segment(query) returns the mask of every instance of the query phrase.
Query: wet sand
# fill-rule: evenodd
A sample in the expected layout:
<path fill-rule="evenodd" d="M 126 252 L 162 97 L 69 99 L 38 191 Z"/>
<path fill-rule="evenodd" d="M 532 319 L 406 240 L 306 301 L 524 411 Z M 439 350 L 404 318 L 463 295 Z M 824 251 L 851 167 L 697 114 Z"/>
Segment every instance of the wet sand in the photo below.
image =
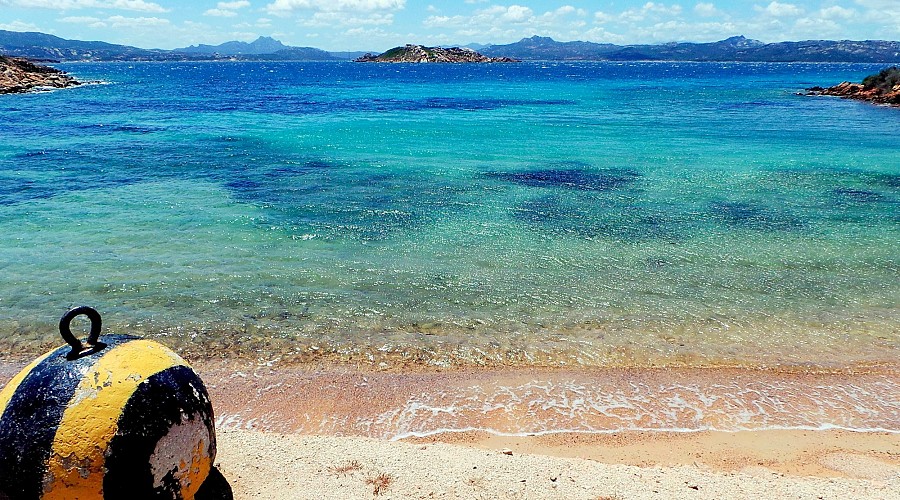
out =
<path fill-rule="evenodd" d="M 335 368 L 243 366 L 225 362 L 200 368 L 218 410 L 220 468 L 233 485 L 237 498 L 512 498 L 607 499 L 646 498 L 896 498 L 900 487 L 900 432 L 873 431 L 863 432 L 836 429 L 667 432 L 623 430 L 616 428 L 641 422 L 635 410 L 668 414 L 671 420 L 659 419 L 658 425 L 702 426 L 716 420 L 697 419 L 696 404 L 723 410 L 717 424 L 729 422 L 723 415 L 756 407 L 766 409 L 741 424 L 752 427 L 794 422 L 843 421 L 854 424 L 900 429 L 895 372 L 888 368 L 824 372 L 720 369 L 655 370 L 560 370 L 530 369 L 379 372 Z M 579 402 L 562 403 L 566 393 L 591 384 L 621 393 L 634 404 L 632 409 L 588 407 L 579 413 Z M 567 427 L 592 424 L 610 426 L 597 432 L 525 432 L 515 436 L 468 429 L 521 430 L 530 425 Z M 376 485 L 387 484 L 375 495 Z"/>
<path fill-rule="evenodd" d="M 388 483 L 378 494 L 392 498 L 823 498 L 895 498 L 900 484 L 900 433 L 835 430 L 766 430 L 731 432 L 614 431 L 617 427 L 641 424 L 642 412 L 668 412 L 671 418 L 657 421 L 656 425 L 700 426 L 715 422 L 698 418 L 693 407 L 705 400 L 707 408 L 723 410 L 717 424 L 726 424 L 725 413 L 767 408 L 742 424 L 750 426 L 829 419 L 900 428 L 894 385 L 898 378 L 890 369 L 819 373 L 723 369 L 661 370 L 558 370 L 532 369 L 378 372 L 336 368 L 237 366 L 225 362 L 200 368 L 217 406 L 220 434 L 219 463 L 239 498 L 371 498 L 379 481 Z M 619 392 L 633 407 L 621 404 L 599 409 L 574 402 L 572 392 L 591 385 Z M 535 432 L 543 427 L 608 426 L 603 432 L 526 433 L 529 424 Z M 525 432 L 522 436 L 504 436 L 481 431 L 437 432 L 439 428 L 459 430 L 473 427 Z M 885 405 L 882 412 L 862 418 L 875 405 Z"/>
<path fill-rule="evenodd" d="M 398 371 L 372 371 L 343 366 L 275 366 L 228 359 L 194 364 L 211 394 L 217 417 L 218 466 L 233 487 L 236 498 L 539 498 L 825 498 L 896 499 L 900 486 L 900 404 L 896 397 L 899 378 L 893 366 L 838 370 L 744 370 L 735 368 L 567 370 L 517 368 Z M 0 382 L 4 382 L 22 366 L 17 362 L 0 363 Z M 777 429 L 802 424 L 818 429 Z M 866 432 L 838 429 L 837 422 Z"/>
<path fill-rule="evenodd" d="M 218 427 L 273 432 L 400 439 L 452 431 L 483 430 L 502 435 L 525 435 L 564 431 L 598 433 L 626 431 L 667 431 L 801 429 L 835 429 L 877 431 L 900 429 L 900 408 L 896 396 L 900 391 L 900 378 L 891 367 L 821 372 L 792 370 L 763 370 L 722 368 L 668 369 L 625 369 L 565 370 L 536 368 L 432 370 L 393 372 L 334 367 L 236 365 L 233 361 L 198 366 L 215 404 Z"/>

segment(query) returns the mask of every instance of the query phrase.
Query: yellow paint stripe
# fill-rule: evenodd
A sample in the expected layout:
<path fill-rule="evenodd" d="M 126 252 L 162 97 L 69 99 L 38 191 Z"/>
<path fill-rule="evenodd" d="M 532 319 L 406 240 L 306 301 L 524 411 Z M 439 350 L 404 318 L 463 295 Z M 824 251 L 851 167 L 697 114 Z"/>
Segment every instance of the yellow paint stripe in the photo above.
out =
<path fill-rule="evenodd" d="M 35 360 L 12 378 L 4 387 L 0 392 L 0 418 L 5 410 L 9 402 L 12 398 L 16 390 L 22 382 L 33 369 L 57 350 L 55 349 L 44 354 Z"/>
<path fill-rule="evenodd" d="M 77 498 L 102 498 L 105 454 L 110 441 L 117 431 L 117 423 L 123 408 L 140 383 L 154 374 L 171 367 L 181 365 L 187 366 L 183 359 L 167 348 L 155 342 L 147 340 L 134 340 L 115 347 L 101 357 L 82 378 L 63 415 L 52 446 L 42 500 L 61 500 Z"/>

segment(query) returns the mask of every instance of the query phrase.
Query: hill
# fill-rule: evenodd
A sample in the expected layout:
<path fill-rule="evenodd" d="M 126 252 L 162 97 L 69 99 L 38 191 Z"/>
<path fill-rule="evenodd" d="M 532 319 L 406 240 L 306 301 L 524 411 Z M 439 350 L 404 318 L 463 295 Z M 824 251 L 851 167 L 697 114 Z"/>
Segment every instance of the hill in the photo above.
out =
<path fill-rule="evenodd" d="M 85 41 L 69 40 L 38 32 L 19 32 L 0 30 L 0 54 L 42 60 L 75 61 L 153 60 L 163 60 L 168 59 L 167 51 L 142 49 L 134 47 L 107 43 L 98 41 Z"/>
<path fill-rule="evenodd" d="M 235 55 L 250 54 L 254 55 L 269 54 L 290 48 L 279 41 L 269 37 L 259 37 L 258 39 L 250 43 L 238 41 L 230 41 L 214 46 L 201 44 L 199 45 L 173 49 L 173 52 L 189 53 L 194 54 L 206 54 Z"/>
<path fill-rule="evenodd" d="M 702 43 L 690 43 L 676 42 L 654 45 L 629 45 L 601 44 L 589 42 L 559 42 L 550 38 L 534 36 L 515 43 L 504 45 L 494 45 L 481 49 L 485 55 L 514 57 L 525 60 L 604 60 L 623 61 L 652 60 L 775 62 L 900 62 L 900 42 L 875 40 L 863 41 L 840 41 L 818 40 L 795 42 L 781 42 L 768 44 L 741 36 L 732 37 L 718 42 Z"/>
<path fill-rule="evenodd" d="M 478 63 L 501 62 L 518 62 L 510 57 L 489 57 L 468 48 L 453 47 L 449 48 L 437 47 L 427 47 L 420 45 L 407 44 L 406 46 L 393 48 L 379 55 L 367 54 L 354 60 L 358 62 L 381 62 L 404 63 Z"/>
<path fill-rule="evenodd" d="M 209 60 L 273 60 L 277 61 L 300 60 L 307 61 L 346 60 L 350 58 L 336 56 L 316 48 L 287 46 L 276 40 L 268 37 L 262 37 L 251 43 L 234 41 L 215 46 L 201 45 L 172 50 L 145 49 L 96 41 L 85 41 L 69 40 L 42 33 L 32 32 L 19 32 L 0 30 L 0 54 L 39 60 L 64 61 L 176 61 Z"/>
<path fill-rule="evenodd" d="M 0 30 L 0 54 L 43 60 L 66 61 L 158 61 L 225 60 L 319 61 L 356 59 L 378 61 L 379 57 L 397 58 L 419 61 L 441 60 L 456 61 L 482 60 L 472 54 L 490 59 L 551 60 L 674 61 L 818 62 L 900 63 L 900 42 L 876 40 L 858 41 L 845 40 L 837 41 L 824 40 L 766 43 L 740 36 L 709 43 L 674 42 L 665 44 L 621 45 L 580 41 L 560 42 L 547 37 L 532 36 L 511 44 L 482 46 L 477 53 L 469 48 L 426 47 L 419 45 L 397 47 L 379 56 L 357 52 L 331 52 L 309 47 L 292 47 L 270 37 L 261 37 L 252 42 L 229 41 L 219 45 L 194 45 L 173 50 L 146 49 L 97 41 L 69 40 L 42 33 Z"/>

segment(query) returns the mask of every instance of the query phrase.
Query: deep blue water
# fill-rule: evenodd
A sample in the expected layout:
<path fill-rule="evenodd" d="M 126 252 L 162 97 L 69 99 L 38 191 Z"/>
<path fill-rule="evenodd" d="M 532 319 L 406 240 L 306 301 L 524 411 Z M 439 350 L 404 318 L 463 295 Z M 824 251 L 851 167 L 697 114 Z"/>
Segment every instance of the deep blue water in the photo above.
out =
<path fill-rule="evenodd" d="M 68 90 L 0 98 L 0 270 L 0 331 L 26 343 L 52 339 L 56 319 L 70 305 L 85 303 L 100 308 L 111 328 L 217 346 L 227 338 L 267 346 L 259 356 L 293 356 L 316 347 L 340 356 L 365 354 L 372 361 L 397 352 L 426 364 L 455 362 L 614 365 L 737 363 L 841 365 L 897 360 L 900 292 L 900 111 L 851 101 L 795 95 L 807 87 L 859 80 L 882 66 L 846 64 L 578 63 L 470 65 L 387 65 L 340 63 L 140 63 L 60 65 L 80 78 L 106 82 Z"/>

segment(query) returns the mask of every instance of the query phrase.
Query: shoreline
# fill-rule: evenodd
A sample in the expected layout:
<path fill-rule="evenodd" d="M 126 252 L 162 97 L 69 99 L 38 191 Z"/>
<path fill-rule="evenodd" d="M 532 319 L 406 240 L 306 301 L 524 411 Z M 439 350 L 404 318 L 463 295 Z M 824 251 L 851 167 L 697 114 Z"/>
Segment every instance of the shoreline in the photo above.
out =
<path fill-rule="evenodd" d="M 543 369 L 537 368 L 463 369 L 434 372 L 381 372 L 301 367 L 248 367 L 242 370 L 226 362 L 218 366 L 197 366 L 216 407 L 217 428 L 321 435 L 356 436 L 395 440 L 482 431 L 499 437 L 510 437 L 566 433 L 609 435 L 619 432 L 732 432 L 766 430 L 875 432 L 900 433 L 896 395 L 900 390 L 900 377 L 895 369 L 860 372 L 845 371 L 824 373 L 782 372 L 733 368 L 671 369 Z"/>
<path fill-rule="evenodd" d="M 278 500 L 302 497 L 328 499 L 405 498 L 529 498 L 604 500 L 635 498 L 738 499 L 777 498 L 892 499 L 900 486 L 900 431 L 799 430 L 677 431 L 610 430 L 605 432 L 556 432 L 508 437 L 483 431 L 441 432 L 422 437 L 364 435 L 359 423 L 369 417 L 368 430 L 378 430 L 378 417 L 398 423 L 404 414 L 387 412 L 400 401 L 415 403 L 424 392 L 453 394 L 454 387 L 487 387 L 496 382 L 510 391 L 524 378 L 543 377 L 544 382 L 587 375 L 592 370 L 463 370 L 422 373 L 396 373 L 296 367 L 275 369 L 226 360 L 195 366 L 208 388 L 216 411 L 218 451 L 215 464 L 232 487 L 234 498 Z M 608 369 L 606 379 L 627 382 L 678 380 L 716 385 L 728 379 L 766 376 L 776 379 L 776 373 L 733 369 L 648 370 Z M 823 388 L 842 380 L 858 389 L 873 385 L 899 383 L 896 370 L 882 370 L 878 373 L 780 374 L 783 379 L 804 384 L 793 389 Z M 0 360 L 0 383 L 4 383 L 22 366 Z M 896 397 L 887 421 L 899 428 Z M 447 408 L 423 408 L 426 414 L 447 412 Z M 480 402 L 478 414 L 491 414 Z M 886 387 L 887 398 L 898 392 Z"/>
<path fill-rule="evenodd" d="M 892 499 L 900 486 L 900 424 L 896 396 L 900 378 L 896 367 L 823 373 L 808 373 L 727 368 L 566 370 L 545 368 L 469 369 L 420 372 L 360 371 L 347 366 L 262 366 L 242 360 L 224 359 L 194 365 L 210 393 L 217 419 L 217 465 L 239 499 L 292 499 L 301 497 L 330 499 L 403 498 L 529 498 L 604 500 L 635 498 L 810 498 Z M 846 404 L 841 410 L 822 413 L 822 418 L 847 418 L 854 405 L 863 405 L 859 414 L 877 412 L 871 405 L 885 398 L 883 421 L 889 429 L 860 431 L 837 429 L 674 430 L 670 429 L 641 430 L 617 428 L 589 431 L 554 430 L 507 435 L 463 428 L 467 426 L 540 425 L 540 419 L 528 421 L 529 414 L 561 424 L 561 416 L 616 414 L 626 417 L 627 402 L 659 416 L 668 413 L 694 423 L 691 407 L 708 400 L 706 408 L 734 411 L 720 395 L 704 392 L 718 387 L 726 393 L 746 386 L 742 408 L 767 407 L 774 417 L 780 404 L 795 421 L 816 410 L 811 393 L 831 394 L 828 405 Z M 573 390 L 596 386 L 604 394 L 624 393 L 625 400 L 612 398 L 605 407 L 576 402 Z M 0 360 L 0 383 L 4 383 L 22 366 Z M 427 436 L 400 435 L 399 429 L 430 428 Z M 693 403 L 677 392 L 686 388 L 700 396 Z M 452 433 L 433 428 L 439 425 L 458 427 Z M 529 398 L 539 386 L 541 399 Z M 458 420 L 439 420 L 455 414 Z M 633 387 L 637 396 L 624 390 Z"/>
<path fill-rule="evenodd" d="M 49 66 L 38 64 L 31 60 L 19 57 L 8 57 L 0 55 L 0 94 L 18 94 L 36 92 L 48 89 L 60 89 L 80 86 L 84 83 L 77 80 L 65 72 Z"/>
<path fill-rule="evenodd" d="M 369 437 L 390 440 L 443 438 L 475 432 L 506 439 L 567 434 L 590 436 L 632 432 L 689 434 L 768 431 L 884 433 L 900 435 L 900 406 L 895 395 L 900 392 L 900 371 L 896 366 L 862 369 L 824 370 L 725 368 L 642 368 L 568 369 L 535 367 L 475 368 L 470 367 L 445 370 L 372 370 L 343 365 L 301 365 L 273 366 L 223 358 L 192 365 L 208 389 L 214 405 L 217 428 L 297 434 Z M 25 363 L 0 361 L 0 386 L 18 372 Z"/>

